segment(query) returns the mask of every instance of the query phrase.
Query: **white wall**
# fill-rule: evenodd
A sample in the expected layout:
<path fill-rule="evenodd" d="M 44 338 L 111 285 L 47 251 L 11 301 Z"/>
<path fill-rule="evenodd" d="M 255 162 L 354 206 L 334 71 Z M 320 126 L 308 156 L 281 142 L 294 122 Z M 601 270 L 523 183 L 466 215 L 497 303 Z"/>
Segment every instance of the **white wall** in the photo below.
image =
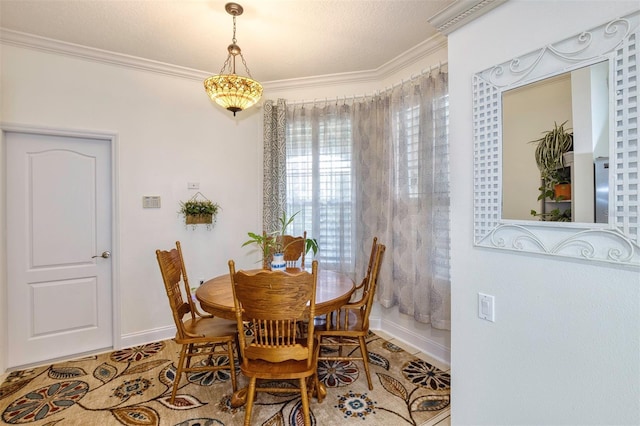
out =
<path fill-rule="evenodd" d="M 208 278 L 228 272 L 227 259 L 234 258 L 239 264 L 250 267 L 257 258 L 246 258 L 250 251 L 241 247 L 247 232 L 261 230 L 262 158 L 262 109 L 255 109 L 240 113 L 236 119 L 209 100 L 200 81 L 127 68 L 3 45 L 1 54 L 2 64 L 1 116 L 4 123 L 56 128 L 115 132 L 118 136 L 117 178 L 118 186 L 117 221 L 119 246 L 110 248 L 120 267 L 114 276 L 120 288 L 120 344 L 126 346 L 153 338 L 173 336 L 173 325 L 154 250 L 171 248 L 177 239 L 182 242 L 190 279 L 194 284 L 199 277 Z M 222 206 L 214 230 L 186 228 L 178 213 L 179 202 L 189 199 L 197 191 L 187 190 L 187 182 L 200 182 L 200 192 Z M 143 195 L 161 195 L 161 209 L 142 209 Z M 0 274 L 1 306 L 5 306 L 6 277 Z M 5 259 L 7 247 L 3 231 L 0 247 L 0 259 Z M 6 320 L 3 308 L 0 329 L 4 333 Z M 0 372 L 4 364 L 4 350 L 0 350 Z M 4 223 L 4 210 L 0 210 L 0 223 Z M 5 337 L 1 336 L 0 347 L 5 348 Z"/>
<path fill-rule="evenodd" d="M 450 136 L 452 176 L 452 302 L 452 425 L 640 424 L 640 276 L 637 270 L 542 256 L 473 248 L 473 180 L 472 75 L 490 66 L 575 34 L 638 8 L 638 1 L 543 1 L 511 0 L 449 35 L 450 103 Z M 496 323 L 484 321 L 477 317 L 477 292 L 495 295 Z"/>

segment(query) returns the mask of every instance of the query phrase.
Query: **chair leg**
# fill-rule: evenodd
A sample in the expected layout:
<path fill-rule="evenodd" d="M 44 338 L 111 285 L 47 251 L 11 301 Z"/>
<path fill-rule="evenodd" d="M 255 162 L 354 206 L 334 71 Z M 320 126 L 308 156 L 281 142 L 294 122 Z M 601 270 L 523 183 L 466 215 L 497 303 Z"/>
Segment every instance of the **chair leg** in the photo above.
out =
<path fill-rule="evenodd" d="M 176 376 L 175 376 L 171 395 L 170 402 L 173 405 L 175 398 L 183 370 L 183 366 L 185 362 L 185 358 L 187 355 L 188 345 L 182 345 L 179 358 L 178 365 L 176 371 Z M 188 363 L 189 358 L 187 358 Z"/>
<path fill-rule="evenodd" d="M 234 341 L 235 343 L 235 349 L 237 353 L 237 357 L 240 365 L 241 363 L 242 365 L 242 358 L 241 354 L 240 345 L 239 335 L 237 334 L 236 333 Z"/>
<path fill-rule="evenodd" d="M 306 383 L 307 378 L 300 378 L 299 383 L 301 394 L 301 398 L 303 413 L 303 420 L 305 426 L 310 426 L 309 400 L 307 392 Z"/>
<path fill-rule="evenodd" d="M 339 342 L 338 349 L 338 356 L 341 357 L 343 356 L 343 341 L 344 341 L 342 336 L 339 336 L 338 339 L 338 344 Z"/>
<path fill-rule="evenodd" d="M 237 384 L 235 367 L 235 363 L 233 346 L 233 342 L 229 341 L 227 343 L 227 351 L 229 359 L 231 379 L 232 383 L 232 386 L 234 393 L 237 389 Z"/>
<path fill-rule="evenodd" d="M 319 404 L 323 401 L 327 394 L 326 388 L 324 384 L 320 382 L 318 374 L 318 367 L 320 360 L 320 356 L 322 336 L 318 336 L 315 343 L 314 354 L 314 359 L 316 364 L 316 368 L 314 373 L 312 379 L 313 388 L 309 388 L 309 392 L 315 395 L 316 398 Z"/>
<path fill-rule="evenodd" d="M 318 402 L 318 403 L 322 403 L 325 398 L 327 394 L 327 390 L 325 385 L 324 384 L 320 382 L 319 377 L 316 369 L 316 371 L 312 377 L 313 378 L 313 382 L 314 388 L 310 389 L 315 395 Z"/>
<path fill-rule="evenodd" d="M 185 362 L 185 364 L 183 364 L 186 368 L 190 368 L 191 356 L 193 354 L 194 350 L 193 344 L 188 344 L 187 347 Z"/>
<path fill-rule="evenodd" d="M 360 349 L 364 366 L 365 371 L 367 378 L 369 390 L 373 390 L 373 385 L 371 379 L 369 367 L 368 353 L 364 336 L 359 336 Z"/>
<path fill-rule="evenodd" d="M 256 388 L 256 378 L 251 376 L 249 383 L 247 393 L 247 398 L 245 408 L 245 413 L 244 426 L 250 426 L 251 422 L 251 417 L 254 400 L 255 396 Z"/>

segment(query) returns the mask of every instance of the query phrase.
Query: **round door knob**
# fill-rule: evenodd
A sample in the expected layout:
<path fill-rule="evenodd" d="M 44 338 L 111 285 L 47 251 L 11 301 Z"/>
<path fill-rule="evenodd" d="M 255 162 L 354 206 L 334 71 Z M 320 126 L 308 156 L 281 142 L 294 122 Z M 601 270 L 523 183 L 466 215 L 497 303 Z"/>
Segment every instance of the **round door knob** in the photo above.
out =
<path fill-rule="evenodd" d="M 104 251 L 100 256 L 96 255 L 97 256 L 92 256 L 92 258 L 102 257 L 103 258 L 109 258 L 111 254 L 110 251 Z"/>

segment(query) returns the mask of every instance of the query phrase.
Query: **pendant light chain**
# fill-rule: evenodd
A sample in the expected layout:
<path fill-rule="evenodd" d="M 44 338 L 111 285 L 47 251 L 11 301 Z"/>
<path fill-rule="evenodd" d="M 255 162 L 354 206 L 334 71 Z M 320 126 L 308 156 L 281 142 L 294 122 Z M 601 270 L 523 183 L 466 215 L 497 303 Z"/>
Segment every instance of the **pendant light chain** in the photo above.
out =
<path fill-rule="evenodd" d="M 236 36 L 236 16 L 234 13 L 233 18 L 233 32 L 232 43 L 235 44 L 237 43 Z"/>
<path fill-rule="evenodd" d="M 230 61 L 232 57 L 232 55 L 228 55 L 219 73 L 220 75 L 225 74 L 225 70 L 226 70 L 228 66 L 231 70 L 230 65 Z M 232 73 L 235 74 L 235 68 Z"/>
<path fill-rule="evenodd" d="M 240 54 L 241 59 L 247 73 L 249 77 L 253 78 L 250 71 L 242 54 Z"/>
<path fill-rule="evenodd" d="M 237 44 L 236 33 L 236 15 L 233 15 L 233 33 L 232 42 L 233 44 Z M 242 62 L 249 77 L 253 78 L 245 60 L 241 52 L 239 55 L 241 58 Z M 235 65 L 234 68 L 233 72 L 235 73 Z"/>

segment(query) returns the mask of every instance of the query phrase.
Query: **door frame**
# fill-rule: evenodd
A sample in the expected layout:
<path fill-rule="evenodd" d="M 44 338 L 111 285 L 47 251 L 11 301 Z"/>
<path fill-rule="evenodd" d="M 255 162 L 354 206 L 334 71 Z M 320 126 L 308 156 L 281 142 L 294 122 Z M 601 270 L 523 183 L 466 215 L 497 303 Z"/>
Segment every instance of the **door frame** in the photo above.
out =
<path fill-rule="evenodd" d="M 114 132 L 82 130 L 17 124 L 0 122 L 0 163 L 5 164 L 6 160 L 6 133 L 22 133 L 49 136 L 58 136 L 75 138 L 94 139 L 105 141 L 110 144 L 111 167 L 111 250 L 113 254 L 111 258 L 112 335 L 113 350 L 120 349 L 122 340 L 120 331 L 121 323 L 120 313 L 121 309 L 119 277 L 119 214 L 118 202 L 119 198 L 118 172 L 118 134 Z M 8 287 L 7 264 L 8 243 L 6 232 L 8 226 L 6 214 L 7 203 L 6 170 L 0 172 L 0 271 L 4 271 L 0 276 L 0 329 L 0 360 L 0 374 L 4 373 L 7 367 L 8 347 L 8 328 L 7 305 L 8 301 L 7 292 Z"/>

